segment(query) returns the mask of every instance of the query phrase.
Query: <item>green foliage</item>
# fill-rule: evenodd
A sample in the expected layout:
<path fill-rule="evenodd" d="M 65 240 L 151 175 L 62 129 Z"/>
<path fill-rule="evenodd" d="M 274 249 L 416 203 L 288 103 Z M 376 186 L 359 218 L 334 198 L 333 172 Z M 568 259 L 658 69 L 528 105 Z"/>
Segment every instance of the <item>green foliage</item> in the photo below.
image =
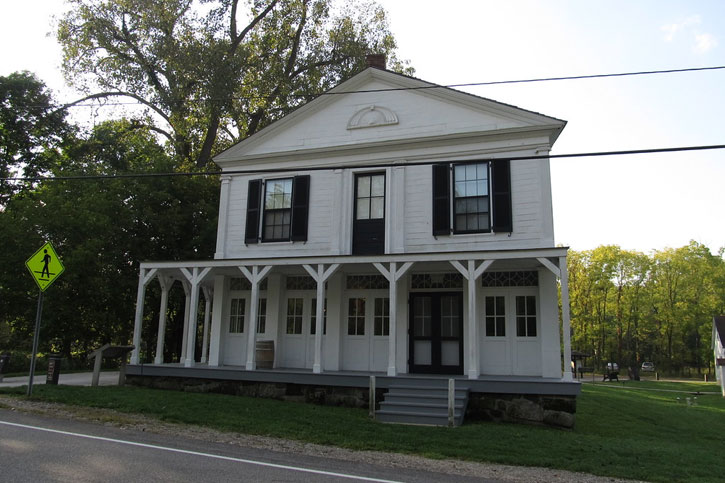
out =
<path fill-rule="evenodd" d="M 59 152 L 64 137 L 70 133 L 71 128 L 65 121 L 63 112 L 56 109 L 51 96 L 44 84 L 29 72 L 17 72 L 6 76 L 0 76 L 0 178 L 19 176 L 35 176 L 48 173 L 57 161 Z M 32 187 L 32 183 L 10 182 L 0 181 L 0 207 L 6 204 L 12 195 Z"/>
<path fill-rule="evenodd" d="M 387 54 L 392 69 L 410 71 L 395 56 L 395 41 L 388 28 L 384 11 L 374 4 L 361 1 L 336 2 L 332 0 L 186 0 L 103 0 L 68 0 L 72 8 L 59 23 L 58 38 L 64 49 L 64 69 L 68 78 L 88 92 L 88 99 L 106 99 L 121 96 L 136 100 L 147 108 L 147 122 L 166 138 L 176 156 L 204 168 L 213 154 L 248 136 L 363 68 L 367 52 Z"/>
<path fill-rule="evenodd" d="M 687 367 L 707 371 L 713 362 L 710 347 L 712 318 L 725 312 L 725 293 L 722 282 L 725 276 L 725 262 L 721 254 L 713 255 L 706 246 L 693 242 L 684 247 L 654 252 L 650 257 L 642 253 L 623 250 L 616 246 L 602 246 L 590 251 L 569 253 L 570 293 L 573 335 L 573 348 L 594 356 L 595 365 L 601 368 L 608 361 L 618 362 L 623 369 L 628 366 L 635 372 L 644 360 L 654 362 L 659 372 L 683 373 Z"/>
<path fill-rule="evenodd" d="M 0 244 L 6 248 L 0 255 L 0 263 L 5 267 L 0 276 L 0 326 L 5 325 L 5 336 L 9 339 L 0 343 L 14 349 L 29 349 L 35 317 L 37 290 L 23 262 L 46 240 L 52 241 L 65 266 L 65 272 L 46 293 L 41 330 L 41 352 L 55 343 L 66 357 L 82 357 L 95 347 L 107 342 L 127 343 L 132 331 L 138 276 L 138 261 L 150 259 L 168 260 L 210 258 L 213 254 L 218 203 L 218 181 L 216 177 L 151 177 L 142 178 L 109 178 L 83 181 L 65 180 L 47 180 L 33 190 L 12 200 L 0 215 Z M 62 166 L 54 171 L 57 176 L 121 175 L 128 173 L 166 173 L 175 171 L 175 164 L 149 130 L 131 121 L 107 121 L 96 127 L 87 139 L 78 139 L 65 150 Z M 178 316 L 175 309 L 182 301 L 171 299 L 172 321 Z"/>
<path fill-rule="evenodd" d="M 225 395 L 186 393 L 129 387 L 108 387 L 90 388 L 62 386 L 37 386 L 32 398 L 83 406 L 109 408 L 128 413 L 139 413 L 169 422 L 207 426 L 224 431 L 271 436 L 353 449 L 416 454 L 436 458 L 454 458 L 463 460 L 555 468 L 616 477 L 652 481 L 724 481 L 720 471 L 720 454 L 713 450 L 721 445 L 725 424 L 725 403 L 716 384 L 643 383 L 629 382 L 623 387 L 585 384 L 577 402 L 577 423 L 573 432 L 549 428 L 497 423 L 473 423 L 454 428 L 390 425 L 376 422 L 367 418 L 367 410 L 331 407 Z M 698 396 L 698 406 L 689 406 L 684 402 L 693 390 L 717 393 Z M 0 390 L 0 393 L 23 395 L 24 388 Z"/>

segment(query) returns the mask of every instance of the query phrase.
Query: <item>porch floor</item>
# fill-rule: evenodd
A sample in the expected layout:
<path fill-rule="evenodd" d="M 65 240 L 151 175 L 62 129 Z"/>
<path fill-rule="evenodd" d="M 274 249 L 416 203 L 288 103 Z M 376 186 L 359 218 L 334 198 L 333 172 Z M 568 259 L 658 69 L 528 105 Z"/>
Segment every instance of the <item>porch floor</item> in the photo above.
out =
<path fill-rule="evenodd" d="M 442 380 L 455 379 L 457 387 L 477 393 L 551 395 L 576 396 L 581 392 L 581 383 L 577 381 L 565 381 L 559 378 L 549 378 L 530 376 L 521 376 L 481 375 L 476 379 L 471 379 L 464 375 L 420 374 L 407 373 L 390 376 L 383 372 L 353 371 L 327 371 L 315 375 L 311 369 L 291 368 L 257 369 L 249 372 L 242 366 L 225 365 L 221 366 L 209 366 L 204 363 L 197 363 L 192 367 L 186 367 L 181 363 L 166 363 L 161 365 L 149 364 L 127 365 L 126 375 L 153 377 L 169 377 L 203 379 L 314 385 L 352 387 L 369 387 L 370 376 L 376 376 L 376 387 L 386 389 L 392 384 L 434 379 Z"/>

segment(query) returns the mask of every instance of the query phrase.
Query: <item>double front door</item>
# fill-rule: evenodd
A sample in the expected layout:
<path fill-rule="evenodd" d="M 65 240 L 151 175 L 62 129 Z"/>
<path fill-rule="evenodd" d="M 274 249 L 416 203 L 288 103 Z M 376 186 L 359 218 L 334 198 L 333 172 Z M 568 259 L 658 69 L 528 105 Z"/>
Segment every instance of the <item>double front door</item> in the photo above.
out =
<path fill-rule="evenodd" d="M 409 349 L 410 359 L 409 364 L 411 373 L 463 374 L 463 344 L 462 293 L 412 293 L 410 299 L 410 322 Z"/>

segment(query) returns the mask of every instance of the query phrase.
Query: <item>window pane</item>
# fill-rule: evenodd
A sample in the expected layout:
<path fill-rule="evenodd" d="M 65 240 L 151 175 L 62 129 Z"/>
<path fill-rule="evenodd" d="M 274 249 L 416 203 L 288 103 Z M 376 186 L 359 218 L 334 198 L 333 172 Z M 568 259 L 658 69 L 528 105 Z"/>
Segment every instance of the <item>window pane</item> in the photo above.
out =
<path fill-rule="evenodd" d="M 517 317 L 517 336 L 522 337 L 526 336 L 526 321 L 525 317 Z"/>
<path fill-rule="evenodd" d="M 466 229 L 466 215 L 457 215 L 456 217 L 455 230 L 460 231 L 465 231 Z"/>
<path fill-rule="evenodd" d="M 476 179 L 477 165 L 470 164 L 465 166 L 465 174 L 466 180 L 472 180 Z"/>
<path fill-rule="evenodd" d="M 516 299 L 516 314 L 519 315 L 525 315 L 525 297 L 523 296 L 517 296 Z"/>
<path fill-rule="evenodd" d="M 501 296 L 497 297 L 496 298 L 496 314 L 499 315 L 505 315 L 505 297 Z"/>
<path fill-rule="evenodd" d="M 373 198 L 369 201 L 371 202 L 370 213 L 370 219 L 380 219 L 384 217 L 384 198 Z"/>
<path fill-rule="evenodd" d="M 457 181 L 464 181 L 465 179 L 465 166 L 461 165 L 456 165 L 454 168 L 454 176 Z"/>
<path fill-rule="evenodd" d="M 477 189 L 477 185 L 476 181 L 467 181 L 466 184 L 466 196 L 477 196 L 478 194 Z"/>
<path fill-rule="evenodd" d="M 483 163 L 485 164 L 480 164 L 476 165 L 476 177 L 479 179 L 487 179 L 488 177 L 487 168 L 488 168 L 487 164 Z"/>
<path fill-rule="evenodd" d="M 454 186 L 455 193 L 455 197 L 465 197 L 466 195 L 466 186 L 465 182 L 461 182 L 457 181 Z"/>
<path fill-rule="evenodd" d="M 494 297 L 487 296 L 485 299 L 485 310 L 487 315 L 489 316 L 494 315 L 495 311 L 494 303 L 495 303 L 496 298 Z"/>
<path fill-rule="evenodd" d="M 366 197 L 370 197 L 370 176 L 360 176 L 356 179 L 358 179 L 358 186 L 357 197 L 360 198 Z"/>
<path fill-rule="evenodd" d="M 497 317 L 496 320 L 496 334 L 499 336 L 505 336 L 505 317 Z"/>
<path fill-rule="evenodd" d="M 372 177 L 371 196 L 376 197 L 380 197 L 384 196 L 384 175 L 377 175 Z"/>
<path fill-rule="evenodd" d="M 495 329 L 494 318 L 492 317 L 486 317 L 486 336 L 495 336 Z"/>
<path fill-rule="evenodd" d="M 527 317 L 527 335 L 530 337 L 536 337 L 536 318 L 534 317 Z"/>
<path fill-rule="evenodd" d="M 488 197 L 483 196 L 485 197 L 481 197 L 477 198 L 476 208 L 478 208 L 475 210 L 481 213 L 486 213 L 489 211 L 488 198 Z"/>
<path fill-rule="evenodd" d="M 477 221 L 478 229 L 483 230 L 484 230 L 488 229 L 488 214 L 479 214 L 477 218 Z"/>
<path fill-rule="evenodd" d="M 536 315 L 536 308 L 535 297 L 533 296 L 527 296 L 526 299 L 527 311 L 527 315 Z"/>
<path fill-rule="evenodd" d="M 364 199 L 358 199 L 357 204 L 357 219 L 361 220 L 370 219 L 370 201 L 369 197 Z"/>

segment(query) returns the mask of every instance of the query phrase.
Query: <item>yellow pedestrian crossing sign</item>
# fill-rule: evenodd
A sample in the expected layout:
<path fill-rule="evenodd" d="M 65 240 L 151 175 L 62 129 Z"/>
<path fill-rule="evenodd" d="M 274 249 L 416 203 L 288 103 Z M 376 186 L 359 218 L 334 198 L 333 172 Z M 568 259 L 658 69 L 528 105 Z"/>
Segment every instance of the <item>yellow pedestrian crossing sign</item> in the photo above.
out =
<path fill-rule="evenodd" d="M 57 255 L 50 242 L 47 242 L 27 260 L 25 264 L 39 287 L 41 291 L 45 291 L 60 275 L 64 271 L 64 267 L 61 261 Z"/>

